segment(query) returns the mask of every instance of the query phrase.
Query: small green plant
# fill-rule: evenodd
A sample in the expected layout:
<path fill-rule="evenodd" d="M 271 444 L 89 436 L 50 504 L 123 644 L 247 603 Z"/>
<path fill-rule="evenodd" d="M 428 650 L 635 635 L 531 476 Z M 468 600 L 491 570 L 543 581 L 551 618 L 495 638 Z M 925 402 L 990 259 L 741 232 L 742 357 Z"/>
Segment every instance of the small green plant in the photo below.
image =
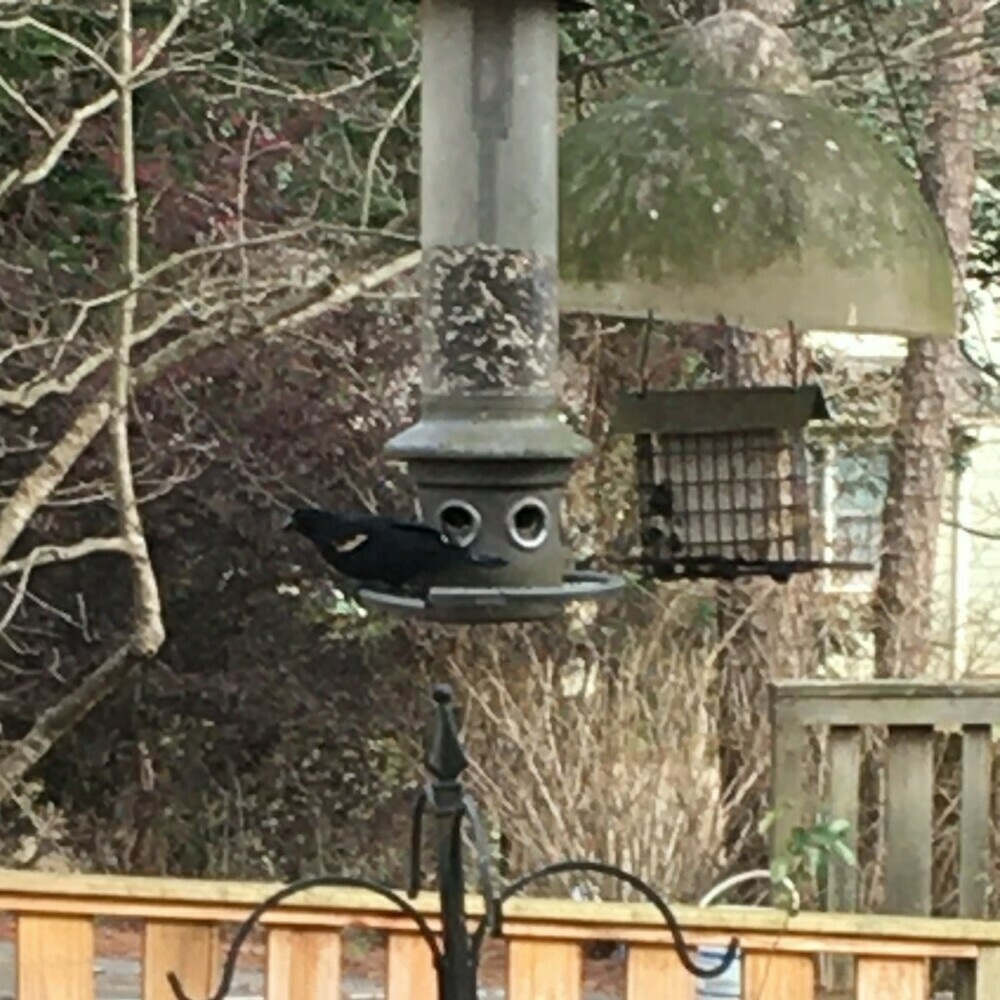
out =
<path fill-rule="evenodd" d="M 367 608 L 352 596 L 335 587 L 331 586 L 304 595 L 301 612 L 305 620 L 321 625 L 337 640 L 354 640 L 364 643 L 372 643 L 383 639 L 398 627 L 398 622 L 386 616 L 370 616 Z M 296 586 L 282 585 L 280 592 L 296 598 L 301 597 L 301 590 Z"/>
<path fill-rule="evenodd" d="M 848 841 L 852 826 L 847 820 L 818 815 L 811 826 L 794 826 L 783 850 L 772 859 L 770 867 L 772 885 L 779 890 L 785 888 L 789 880 L 802 893 L 817 889 L 824 879 L 831 860 L 853 868 L 857 866 L 856 856 Z M 759 827 L 761 833 L 766 833 L 775 821 L 778 812 L 771 810 L 763 818 Z"/>

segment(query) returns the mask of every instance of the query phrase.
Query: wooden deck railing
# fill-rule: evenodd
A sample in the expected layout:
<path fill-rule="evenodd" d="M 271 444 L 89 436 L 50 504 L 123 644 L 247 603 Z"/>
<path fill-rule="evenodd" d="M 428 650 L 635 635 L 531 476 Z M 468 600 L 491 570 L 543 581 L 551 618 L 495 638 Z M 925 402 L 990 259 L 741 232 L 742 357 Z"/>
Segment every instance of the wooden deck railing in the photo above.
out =
<path fill-rule="evenodd" d="M 0 908 L 16 918 L 17 1000 L 94 1000 L 95 920 L 110 917 L 139 921 L 143 927 L 141 1000 L 172 1000 L 166 973 L 176 971 L 189 995 L 208 998 L 217 988 L 222 926 L 239 922 L 275 885 L 99 876 L 62 876 L 0 871 Z M 692 944 L 723 944 L 735 933 L 743 947 L 743 1000 L 817 1000 L 817 958 L 825 953 L 853 956 L 857 961 L 856 1000 L 929 1000 L 929 959 L 956 958 L 974 965 L 975 1000 L 1000 1000 L 1000 922 L 810 913 L 791 918 L 779 911 L 677 908 L 678 915 Z M 581 1000 L 582 944 L 593 939 L 627 942 L 626 1000 L 694 1000 L 696 984 L 683 969 L 654 910 L 644 905 L 528 899 L 507 904 L 504 936 L 507 943 L 506 994 L 508 1000 Z M 267 935 L 264 989 L 267 1000 L 341 1000 L 341 932 L 354 924 L 387 932 L 386 1000 L 436 1000 L 436 987 L 427 950 L 406 919 L 369 894 L 349 889 L 306 893 L 264 918 Z M 435 899 L 427 893 L 418 899 L 418 908 L 434 920 Z"/>
<path fill-rule="evenodd" d="M 980 680 L 957 683 L 935 683 L 907 680 L 848 682 L 811 680 L 774 682 L 771 686 L 772 756 L 772 798 L 778 815 L 773 828 L 773 850 L 777 854 L 805 813 L 821 808 L 850 822 L 852 847 L 859 813 L 862 730 L 871 726 L 887 727 L 885 841 L 885 912 L 924 916 L 932 912 L 932 866 L 935 732 L 951 729 L 961 733 L 961 785 L 959 799 L 959 914 L 970 917 L 984 916 L 992 892 L 990 844 L 994 726 L 1000 726 L 1000 682 Z M 858 901 L 857 871 L 834 866 L 829 889 L 829 909 L 856 910 Z M 809 761 L 808 729 L 826 728 L 826 788 L 817 789 L 804 762 Z"/>
<path fill-rule="evenodd" d="M 992 859 L 990 853 L 993 789 L 994 726 L 1000 724 L 1000 682 L 984 680 L 947 683 L 894 679 L 857 682 L 815 680 L 774 682 L 771 686 L 772 762 L 772 803 L 776 810 L 771 852 L 779 854 L 793 827 L 820 810 L 850 823 L 849 843 L 854 848 L 860 807 L 863 730 L 869 727 L 886 727 L 885 808 L 881 819 L 885 859 L 883 912 L 920 916 L 932 913 L 933 804 L 936 793 L 934 754 L 936 734 L 950 730 L 961 743 L 960 793 L 958 800 L 959 853 L 957 877 L 958 911 L 962 917 L 984 917 L 995 887 L 991 885 Z M 858 870 L 833 864 L 829 871 L 825 905 L 832 911 L 855 911 L 860 907 Z M 823 978 L 828 986 L 850 990 L 855 969 L 838 958 L 824 963 Z M 810 772 L 809 730 L 825 730 L 824 781 L 817 783 Z M 971 967 L 961 966 L 956 976 L 960 997 L 975 995 Z M 999 982 L 993 993 L 1000 1000 Z"/>

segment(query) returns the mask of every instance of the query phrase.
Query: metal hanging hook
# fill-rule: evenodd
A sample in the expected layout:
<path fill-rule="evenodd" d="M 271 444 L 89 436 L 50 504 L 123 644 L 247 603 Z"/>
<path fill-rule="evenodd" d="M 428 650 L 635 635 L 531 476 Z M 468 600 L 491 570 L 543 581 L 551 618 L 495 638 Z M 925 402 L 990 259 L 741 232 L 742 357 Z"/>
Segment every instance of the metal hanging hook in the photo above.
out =
<path fill-rule="evenodd" d="M 313 888 L 328 887 L 363 888 L 385 898 L 410 918 L 430 950 L 438 980 L 438 1000 L 475 1000 L 477 993 L 476 979 L 483 940 L 488 932 L 497 935 L 502 931 L 503 904 L 534 881 L 568 872 L 584 872 L 610 876 L 633 887 L 652 903 L 665 922 L 682 965 L 690 974 L 705 980 L 724 974 L 736 957 L 739 942 L 733 938 L 720 962 L 705 968 L 690 959 L 689 946 L 667 901 L 638 876 L 607 863 L 585 860 L 568 860 L 549 865 L 516 880 L 498 894 L 494 886 L 489 845 L 477 802 L 464 788 L 460 777 L 468 763 L 458 732 L 451 689 L 441 684 L 434 689 L 435 715 L 433 737 L 426 762 L 431 778 L 418 793 L 413 805 L 410 847 L 408 895 L 412 898 L 420 892 L 423 826 L 429 808 L 437 823 L 437 880 L 440 897 L 441 942 L 425 918 L 406 898 L 382 883 L 360 877 L 321 876 L 303 879 L 279 890 L 260 903 L 238 929 L 224 961 L 219 988 L 207 1000 L 223 1000 L 231 989 L 241 949 L 263 917 L 290 897 Z M 469 825 L 484 913 L 473 933 L 469 933 L 463 877 L 463 822 Z M 176 1000 L 195 1000 L 185 993 L 177 976 L 170 972 L 168 982 Z"/>
<path fill-rule="evenodd" d="M 627 884 L 642 894 L 658 911 L 663 918 L 670 932 L 677 955 L 685 969 L 694 976 L 701 979 L 711 979 L 722 975 L 728 970 L 737 956 L 739 948 L 737 939 L 732 937 L 723 956 L 717 965 L 707 968 L 702 968 L 693 962 L 688 953 L 691 948 L 686 942 L 680 925 L 666 900 L 641 878 L 616 866 L 607 863 L 585 860 L 576 861 L 570 860 L 547 865 L 518 879 L 506 888 L 499 897 L 500 904 L 520 892 L 530 884 L 550 876 L 572 872 L 584 872 L 609 876 Z"/>
<path fill-rule="evenodd" d="M 223 964 L 222 974 L 219 987 L 207 1000 L 225 1000 L 232 986 L 240 953 L 249 936 L 265 914 L 274 909 L 290 897 L 311 889 L 320 888 L 364 888 L 387 899 L 413 920 L 420 934 L 432 952 L 435 968 L 440 970 L 442 957 L 436 938 L 427 921 L 407 900 L 385 885 L 362 877 L 318 876 L 300 880 L 278 890 L 258 905 L 238 928 Z M 184 991 L 177 974 L 170 972 L 166 977 L 176 1000 L 195 1000 Z"/>

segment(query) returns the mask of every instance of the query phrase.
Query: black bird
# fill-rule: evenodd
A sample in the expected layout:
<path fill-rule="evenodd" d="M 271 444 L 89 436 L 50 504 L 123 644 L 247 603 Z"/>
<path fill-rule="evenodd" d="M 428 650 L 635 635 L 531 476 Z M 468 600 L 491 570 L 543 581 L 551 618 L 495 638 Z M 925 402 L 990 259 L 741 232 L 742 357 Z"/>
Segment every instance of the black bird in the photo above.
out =
<path fill-rule="evenodd" d="M 497 568 L 508 564 L 506 560 L 496 556 L 475 554 L 451 541 L 443 532 L 424 523 L 400 521 L 389 517 L 355 513 L 331 512 L 315 508 L 295 509 L 284 530 L 294 530 L 312 542 L 324 559 L 340 573 L 363 585 L 382 584 L 397 590 L 450 569 L 465 566 Z"/>
<path fill-rule="evenodd" d="M 673 494 L 669 483 L 656 483 L 650 492 L 648 500 L 649 509 L 651 513 L 669 519 L 673 517 L 674 510 Z"/>

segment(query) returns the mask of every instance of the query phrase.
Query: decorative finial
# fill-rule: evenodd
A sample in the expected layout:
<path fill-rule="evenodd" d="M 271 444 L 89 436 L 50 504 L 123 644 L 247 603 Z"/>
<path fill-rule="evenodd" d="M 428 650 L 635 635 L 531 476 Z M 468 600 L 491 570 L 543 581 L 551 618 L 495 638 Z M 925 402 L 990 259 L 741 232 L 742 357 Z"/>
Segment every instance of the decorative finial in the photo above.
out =
<path fill-rule="evenodd" d="M 453 689 L 447 684 L 435 684 L 432 690 L 432 698 L 435 703 L 435 718 L 431 742 L 426 762 L 429 771 L 441 781 L 456 781 L 468 765 L 468 761 L 458 735 L 458 727 L 455 717 Z"/>

